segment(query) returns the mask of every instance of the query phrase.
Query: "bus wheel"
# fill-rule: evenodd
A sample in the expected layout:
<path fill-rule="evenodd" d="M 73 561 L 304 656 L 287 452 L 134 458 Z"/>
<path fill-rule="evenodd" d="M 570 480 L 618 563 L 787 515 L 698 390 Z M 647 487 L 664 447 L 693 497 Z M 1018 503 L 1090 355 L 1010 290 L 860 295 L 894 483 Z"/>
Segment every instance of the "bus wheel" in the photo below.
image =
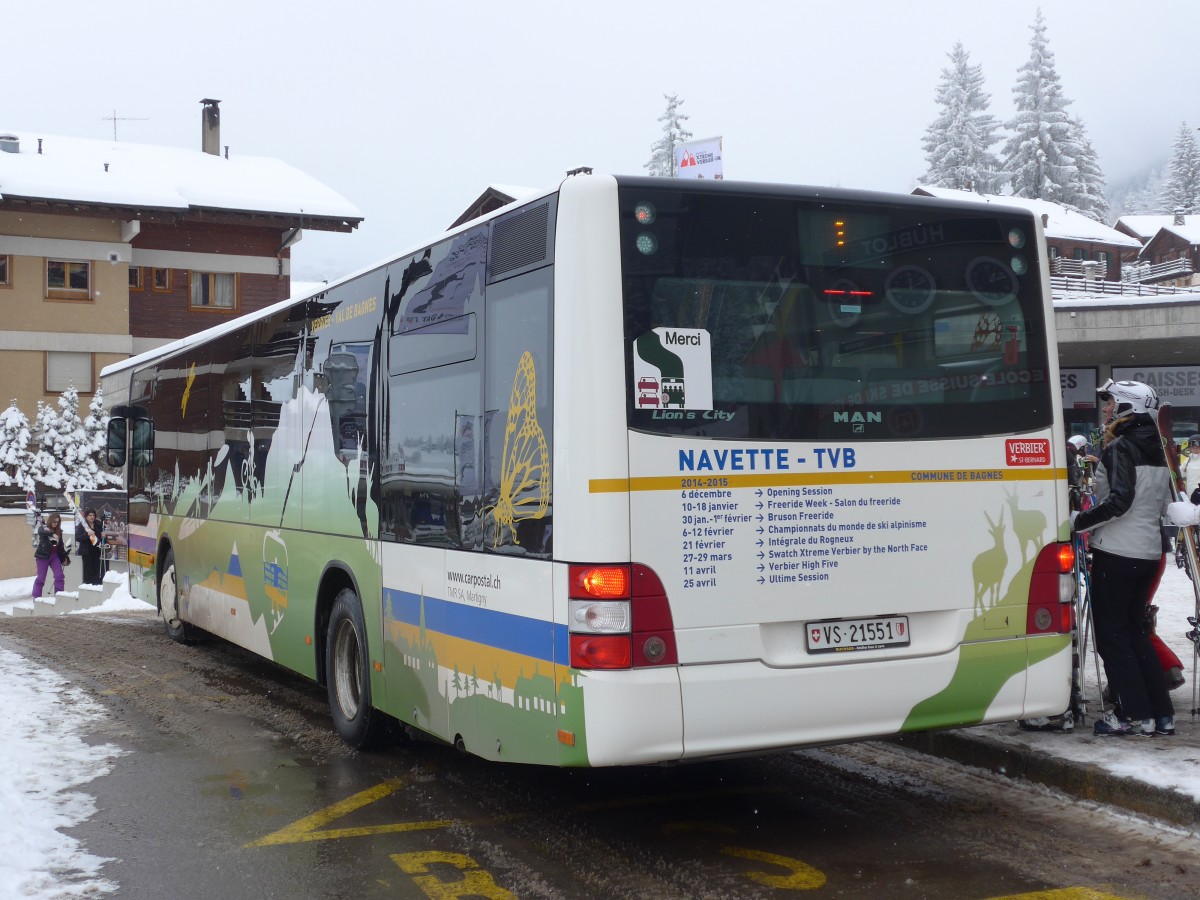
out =
<path fill-rule="evenodd" d="M 355 749 L 366 750 L 380 745 L 386 732 L 386 716 L 371 706 L 367 640 L 361 605 L 354 591 L 348 588 L 340 591 L 335 600 L 331 611 L 326 642 L 326 678 L 329 703 L 335 728 L 344 742 Z"/>
<path fill-rule="evenodd" d="M 158 581 L 158 602 L 167 635 L 173 640 L 180 643 L 191 643 L 194 639 L 194 633 L 190 626 L 180 619 L 178 609 L 178 595 L 176 571 L 173 549 L 168 548 L 165 555 L 161 572 Z"/>

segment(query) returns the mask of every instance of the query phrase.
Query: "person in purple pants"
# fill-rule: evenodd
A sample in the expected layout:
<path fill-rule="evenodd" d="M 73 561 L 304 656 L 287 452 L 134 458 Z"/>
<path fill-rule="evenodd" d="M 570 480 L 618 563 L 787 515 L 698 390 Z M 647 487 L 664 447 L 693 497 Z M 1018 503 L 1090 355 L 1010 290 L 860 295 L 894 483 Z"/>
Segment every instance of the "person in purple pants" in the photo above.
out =
<path fill-rule="evenodd" d="M 37 572 L 33 586 L 33 595 L 35 599 L 40 597 L 44 588 L 48 568 L 53 572 L 55 593 L 62 591 L 64 587 L 63 561 L 67 556 L 67 551 L 64 545 L 60 514 L 52 512 L 38 528 L 38 542 L 34 553 Z"/>

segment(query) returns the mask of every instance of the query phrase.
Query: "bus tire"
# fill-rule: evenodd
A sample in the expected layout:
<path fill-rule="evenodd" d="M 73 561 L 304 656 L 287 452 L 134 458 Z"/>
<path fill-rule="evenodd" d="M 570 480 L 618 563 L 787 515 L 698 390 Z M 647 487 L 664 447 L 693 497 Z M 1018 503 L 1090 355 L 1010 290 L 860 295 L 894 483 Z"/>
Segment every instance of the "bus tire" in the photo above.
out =
<path fill-rule="evenodd" d="M 361 604 L 354 590 L 345 587 L 338 593 L 331 610 L 326 641 L 326 683 L 329 703 L 335 729 L 346 744 L 357 750 L 369 750 L 382 744 L 387 731 L 386 716 L 372 707 L 371 698 L 368 646 Z"/>
<path fill-rule="evenodd" d="M 185 644 L 193 643 L 195 639 L 195 630 L 179 617 L 178 604 L 178 589 L 173 549 L 169 547 L 165 553 L 158 579 L 158 603 L 166 634 L 174 641 Z"/>

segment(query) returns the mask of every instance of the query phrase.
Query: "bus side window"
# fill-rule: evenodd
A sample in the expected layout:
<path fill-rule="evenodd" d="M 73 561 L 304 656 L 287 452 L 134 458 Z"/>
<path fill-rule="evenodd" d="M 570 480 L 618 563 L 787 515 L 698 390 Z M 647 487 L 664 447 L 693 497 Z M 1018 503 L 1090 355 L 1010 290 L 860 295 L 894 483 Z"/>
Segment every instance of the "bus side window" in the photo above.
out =
<path fill-rule="evenodd" d="M 108 423 L 106 443 L 106 463 L 109 467 L 120 468 L 125 465 L 127 453 L 127 421 L 123 418 L 111 418 Z"/>
<path fill-rule="evenodd" d="M 133 421 L 131 448 L 131 462 L 134 467 L 144 468 L 152 464 L 154 457 L 154 425 L 149 419 L 138 419 Z"/>

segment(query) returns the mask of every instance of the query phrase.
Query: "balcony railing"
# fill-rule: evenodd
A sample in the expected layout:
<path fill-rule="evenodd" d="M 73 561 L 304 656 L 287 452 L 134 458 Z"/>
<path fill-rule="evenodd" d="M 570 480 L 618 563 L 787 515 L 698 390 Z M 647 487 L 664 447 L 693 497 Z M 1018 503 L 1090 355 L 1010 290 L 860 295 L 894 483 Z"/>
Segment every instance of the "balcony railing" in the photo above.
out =
<path fill-rule="evenodd" d="M 1200 293 L 1200 286 L 1193 288 L 1181 288 L 1165 285 L 1097 280 L 1051 275 L 1051 292 L 1055 299 L 1060 299 L 1069 294 L 1143 296 L 1147 296 L 1183 293 Z"/>
<path fill-rule="evenodd" d="M 1107 260 L 1081 260 L 1062 257 L 1054 257 L 1049 260 L 1050 266 L 1050 272 L 1052 276 L 1076 277 L 1102 279 L 1107 276 Z"/>
<path fill-rule="evenodd" d="M 1190 258 L 1181 258 L 1154 264 L 1144 263 L 1128 263 L 1123 266 L 1122 273 L 1122 281 L 1145 283 L 1181 277 L 1191 277 L 1195 272 Z"/>

